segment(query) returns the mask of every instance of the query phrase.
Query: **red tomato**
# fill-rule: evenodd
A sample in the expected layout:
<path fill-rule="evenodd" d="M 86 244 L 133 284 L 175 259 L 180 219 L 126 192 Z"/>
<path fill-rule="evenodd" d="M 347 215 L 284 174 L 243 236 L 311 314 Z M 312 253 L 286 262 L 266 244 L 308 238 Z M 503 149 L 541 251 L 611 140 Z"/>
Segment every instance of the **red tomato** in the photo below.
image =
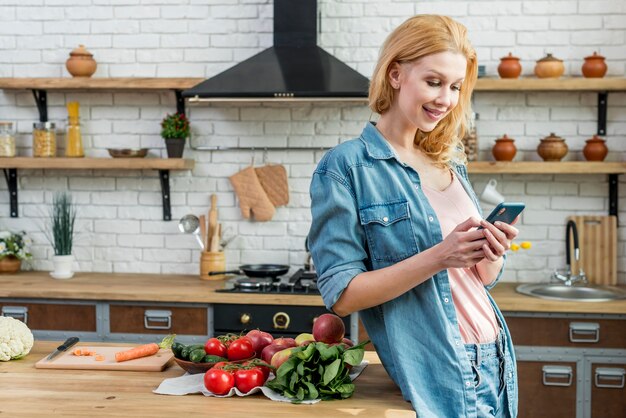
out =
<path fill-rule="evenodd" d="M 223 369 L 224 367 L 225 366 L 230 364 L 229 362 L 223 361 L 215 364 L 214 365 L 211 369 Z"/>
<path fill-rule="evenodd" d="M 235 383 L 235 378 L 233 374 L 221 369 L 217 369 L 211 368 L 205 373 L 204 378 L 204 384 L 205 388 L 214 394 L 219 395 L 225 395 L 234 387 Z"/>
<path fill-rule="evenodd" d="M 218 356 L 226 358 L 227 353 L 227 348 L 219 339 L 215 338 L 209 338 L 205 344 L 204 349 L 206 354 Z"/>
<path fill-rule="evenodd" d="M 252 361 L 247 361 L 249 362 L 244 363 L 244 366 L 253 366 L 259 369 L 263 374 L 265 382 L 268 378 L 271 370 L 270 367 L 259 364 Z"/>
<path fill-rule="evenodd" d="M 237 389 L 244 393 L 248 392 L 252 389 L 258 386 L 262 386 L 265 382 L 263 373 L 260 369 L 255 367 L 250 369 L 240 369 L 235 372 L 235 385 Z"/>
<path fill-rule="evenodd" d="M 234 361 L 239 360 L 247 359 L 253 356 L 255 352 L 253 346 L 252 341 L 247 337 L 244 336 L 237 339 L 230 344 L 227 349 L 227 358 Z"/>

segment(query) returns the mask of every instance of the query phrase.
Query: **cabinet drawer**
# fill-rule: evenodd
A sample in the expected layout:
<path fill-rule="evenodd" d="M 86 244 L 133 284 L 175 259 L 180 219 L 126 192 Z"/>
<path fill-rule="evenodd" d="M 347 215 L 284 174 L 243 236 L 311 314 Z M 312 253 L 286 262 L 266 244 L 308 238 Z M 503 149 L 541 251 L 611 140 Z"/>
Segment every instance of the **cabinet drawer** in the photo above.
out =
<path fill-rule="evenodd" d="M 591 369 L 591 417 L 616 418 L 623 418 L 626 410 L 626 386 L 625 382 L 626 378 L 626 361 L 621 363 L 609 363 L 605 364 L 593 363 Z"/>
<path fill-rule="evenodd" d="M 577 383 L 575 362 L 550 362 L 518 361 L 519 403 L 519 418 L 566 417 L 576 417 L 576 393 Z"/>
<path fill-rule="evenodd" d="M 617 348 L 626 348 L 626 320 L 620 319 L 597 319 L 520 317 L 506 317 L 514 345 L 533 346 L 543 346 Z"/>
<path fill-rule="evenodd" d="M 207 308 L 201 307 L 157 306 L 132 306 L 111 304 L 109 308 L 110 329 L 111 333 L 167 334 L 173 333 L 183 335 L 208 335 L 207 314 Z"/>
<path fill-rule="evenodd" d="M 0 302 L 0 311 L 3 316 L 11 316 L 26 323 L 31 330 L 50 331 L 73 331 L 96 332 L 96 304 L 86 304 L 39 303 L 8 302 Z"/>

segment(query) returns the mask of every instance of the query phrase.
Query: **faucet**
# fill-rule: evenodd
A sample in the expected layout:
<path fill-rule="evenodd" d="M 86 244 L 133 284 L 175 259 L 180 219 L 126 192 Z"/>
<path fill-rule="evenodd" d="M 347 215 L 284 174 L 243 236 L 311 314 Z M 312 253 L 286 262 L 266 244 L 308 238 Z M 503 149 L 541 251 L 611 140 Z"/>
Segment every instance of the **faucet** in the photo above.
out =
<path fill-rule="evenodd" d="M 561 274 L 558 270 L 555 270 L 552 277 L 562 282 L 567 286 L 571 286 L 572 284 L 580 281 L 585 284 L 588 282 L 584 271 L 579 264 L 579 274 L 576 276 L 572 275 L 571 266 L 571 259 L 570 246 L 571 237 L 573 237 L 574 251 L 574 257 L 575 261 L 580 261 L 580 253 L 579 242 L 576 224 L 573 220 L 569 220 L 566 225 L 566 270 L 565 274 Z"/>

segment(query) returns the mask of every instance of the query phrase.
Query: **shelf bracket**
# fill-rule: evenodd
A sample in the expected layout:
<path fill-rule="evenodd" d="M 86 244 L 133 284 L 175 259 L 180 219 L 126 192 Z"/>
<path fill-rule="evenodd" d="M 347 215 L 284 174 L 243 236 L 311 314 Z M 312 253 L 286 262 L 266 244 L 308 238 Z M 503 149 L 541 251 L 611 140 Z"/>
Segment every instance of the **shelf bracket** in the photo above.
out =
<path fill-rule="evenodd" d="M 39 112 L 39 116 L 40 122 L 48 122 L 47 105 L 47 90 L 32 90 L 36 103 Z"/>
<path fill-rule="evenodd" d="M 185 100 L 182 96 L 182 90 L 175 90 L 176 100 L 177 109 L 177 113 L 184 114 L 185 114 Z"/>
<path fill-rule="evenodd" d="M 161 185 L 162 198 L 163 214 L 163 221 L 171 221 L 171 205 L 170 198 L 169 175 L 169 170 L 159 170 L 159 174 Z"/>
<path fill-rule="evenodd" d="M 609 174 L 609 215 L 613 215 L 617 217 L 618 215 L 618 174 Z"/>
<path fill-rule="evenodd" d="M 9 192 L 10 196 L 10 215 L 13 219 L 18 217 L 18 203 L 17 180 L 17 169 L 13 168 L 3 169 Z"/>
<path fill-rule="evenodd" d="M 598 93 L 598 115 L 597 124 L 598 122 L 597 130 L 597 134 L 602 136 L 606 135 L 606 127 L 608 99 L 608 92 L 604 91 Z"/>

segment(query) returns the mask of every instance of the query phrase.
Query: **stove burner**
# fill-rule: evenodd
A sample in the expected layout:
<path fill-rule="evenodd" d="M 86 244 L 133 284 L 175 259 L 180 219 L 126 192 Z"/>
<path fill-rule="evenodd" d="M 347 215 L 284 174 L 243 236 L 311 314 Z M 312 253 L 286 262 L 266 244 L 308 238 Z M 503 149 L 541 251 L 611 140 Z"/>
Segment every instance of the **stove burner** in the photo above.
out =
<path fill-rule="evenodd" d="M 273 281 L 272 278 L 251 278 L 247 277 L 245 278 L 237 279 L 233 284 L 233 288 L 242 290 L 243 291 L 257 291 L 271 286 Z"/>
<path fill-rule="evenodd" d="M 238 293 L 249 292 L 271 294 L 285 294 L 289 293 L 294 294 L 319 294 L 316 281 L 318 276 L 313 272 L 306 271 L 303 269 L 298 269 L 293 275 L 288 278 L 283 277 L 273 278 L 253 278 L 245 277 L 234 279 L 226 283 L 225 289 L 217 289 L 217 292 L 233 292 Z"/>

